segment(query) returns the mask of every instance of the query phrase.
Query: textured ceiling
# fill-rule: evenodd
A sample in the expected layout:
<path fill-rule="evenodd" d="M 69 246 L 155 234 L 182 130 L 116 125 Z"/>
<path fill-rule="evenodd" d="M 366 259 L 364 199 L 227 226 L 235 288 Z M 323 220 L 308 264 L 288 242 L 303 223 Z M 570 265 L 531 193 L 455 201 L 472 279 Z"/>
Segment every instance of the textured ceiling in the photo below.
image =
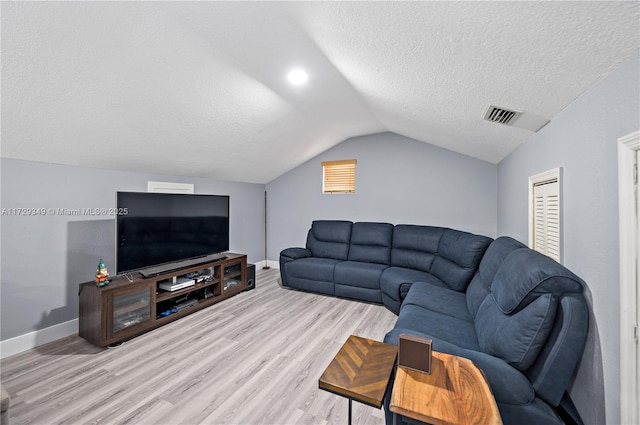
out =
<path fill-rule="evenodd" d="M 497 164 L 531 135 L 530 131 L 483 121 L 483 115 L 490 104 L 518 110 L 552 120 L 560 111 L 640 48 L 640 2 L 102 2 L 1 2 L 2 128 L 1 153 L 3 157 L 103 168 L 210 177 L 215 179 L 265 183 L 351 136 L 390 131 Z M 309 70 L 309 83 L 301 87 L 290 86 L 284 77 L 294 65 Z"/>

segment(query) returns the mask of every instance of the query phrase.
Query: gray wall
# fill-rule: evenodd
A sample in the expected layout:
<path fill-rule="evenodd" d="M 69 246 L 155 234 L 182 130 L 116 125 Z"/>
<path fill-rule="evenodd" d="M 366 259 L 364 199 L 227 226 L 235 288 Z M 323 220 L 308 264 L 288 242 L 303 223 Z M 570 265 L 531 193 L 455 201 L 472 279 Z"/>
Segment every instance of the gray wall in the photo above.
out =
<path fill-rule="evenodd" d="M 584 279 L 589 287 L 588 297 L 594 308 L 587 347 L 571 394 L 586 424 L 620 423 L 620 390 L 619 280 L 617 138 L 640 129 L 639 85 L 640 55 L 636 54 L 619 68 L 598 83 L 569 106 L 550 123 L 499 164 L 498 171 L 498 234 L 512 236 L 526 243 L 528 238 L 527 187 L 529 176 L 560 166 L 563 172 L 562 195 L 562 229 L 564 264 Z"/>
<path fill-rule="evenodd" d="M 2 269 L 1 282 L 1 339 L 3 340 L 78 318 L 78 283 L 93 280 L 99 257 L 103 258 L 110 272 L 114 274 L 115 238 L 115 221 L 113 217 L 69 216 L 56 215 L 34 216 L 13 216 L 4 214 L 1 221 L 2 241 L 1 258 Z M 147 191 L 147 180 L 194 183 L 195 193 L 230 195 L 230 251 L 248 254 L 249 263 L 264 260 L 264 185 L 213 181 L 208 179 L 103 170 L 8 159 L 2 158 L 0 168 L 2 189 L 1 208 L 34 207 L 41 208 L 111 208 L 115 206 L 115 191 Z"/>
<path fill-rule="evenodd" d="M 497 165 L 459 154 L 392 133 L 383 133 L 349 139 L 267 184 L 268 200 L 268 259 L 278 261 L 280 250 L 293 246 L 304 246 L 308 229 L 313 219 L 344 219 L 354 221 L 377 221 L 395 223 L 423 224 L 448 227 L 495 237 L 497 225 Z M 348 159 L 356 158 L 356 194 L 322 195 L 322 161 Z"/>

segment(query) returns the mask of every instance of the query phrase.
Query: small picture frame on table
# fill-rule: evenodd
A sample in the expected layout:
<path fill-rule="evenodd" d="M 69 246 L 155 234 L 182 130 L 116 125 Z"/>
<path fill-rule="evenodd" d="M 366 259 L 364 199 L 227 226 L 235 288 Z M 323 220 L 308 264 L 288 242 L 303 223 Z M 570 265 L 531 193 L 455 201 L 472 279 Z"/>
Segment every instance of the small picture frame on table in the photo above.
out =
<path fill-rule="evenodd" d="M 432 340 L 430 339 L 407 334 L 400 334 L 398 342 L 398 366 L 422 372 L 427 374 L 431 374 L 432 356 Z"/>

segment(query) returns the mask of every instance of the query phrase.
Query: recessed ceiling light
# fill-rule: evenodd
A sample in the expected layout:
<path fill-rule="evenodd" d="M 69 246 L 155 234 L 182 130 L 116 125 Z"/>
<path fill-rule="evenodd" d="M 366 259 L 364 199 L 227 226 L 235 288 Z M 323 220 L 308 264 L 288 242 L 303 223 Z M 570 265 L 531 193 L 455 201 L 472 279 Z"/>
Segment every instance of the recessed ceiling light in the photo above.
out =
<path fill-rule="evenodd" d="M 301 85 L 305 83 L 308 79 L 308 75 L 304 70 L 300 69 L 295 69 L 291 71 L 290 71 L 288 75 L 287 76 L 288 81 L 292 84 L 295 85 Z"/>

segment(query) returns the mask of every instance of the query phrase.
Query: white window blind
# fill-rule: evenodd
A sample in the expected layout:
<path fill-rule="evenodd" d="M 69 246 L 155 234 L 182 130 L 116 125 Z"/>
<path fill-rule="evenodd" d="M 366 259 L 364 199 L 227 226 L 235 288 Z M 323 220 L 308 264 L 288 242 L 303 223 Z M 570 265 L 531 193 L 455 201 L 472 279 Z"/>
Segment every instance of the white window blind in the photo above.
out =
<path fill-rule="evenodd" d="M 560 260 L 560 201 L 559 182 L 556 180 L 533 185 L 533 191 L 533 249 L 546 255 L 559 262 Z"/>
<path fill-rule="evenodd" d="M 323 193 L 355 193 L 355 167 L 357 162 L 354 158 L 349 160 L 331 161 L 322 162 L 323 172 Z"/>

